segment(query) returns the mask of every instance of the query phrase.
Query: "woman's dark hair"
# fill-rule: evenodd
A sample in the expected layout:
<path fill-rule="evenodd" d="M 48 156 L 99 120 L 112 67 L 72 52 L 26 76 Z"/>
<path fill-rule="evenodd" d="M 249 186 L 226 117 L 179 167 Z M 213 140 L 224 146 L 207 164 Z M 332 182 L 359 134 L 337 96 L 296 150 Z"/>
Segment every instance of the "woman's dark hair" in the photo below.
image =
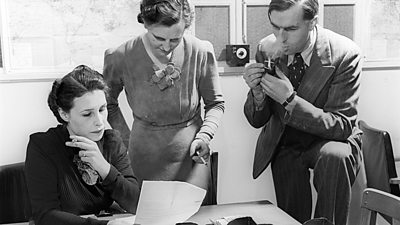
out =
<path fill-rule="evenodd" d="M 303 20 L 310 20 L 314 18 L 318 13 L 319 6 L 318 1 L 319 0 L 271 0 L 271 2 L 269 6 L 268 15 L 269 17 L 271 13 L 271 12 L 275 10 L 280 12 L 288 9 L 294 5 L 298 3 L 302 6 L 304 14 Z"/>
<path fill-rule="evenodd" d="M 192 23 L 194 17 L 194 13 L 192 9 L 189 4 L 188 0 L 142 0 L 140 6 L 140 12 L 137 17 L 139 23 L 145 23 L 149 25 L 158 24 L 166 26 L 170 26 L 174 25 L 178 23 L 183 19 L 185 23 L 185 28 L 189 28 Z"/>
<path fill-rule="evenodd" d="M 81 65 L 76 67 L 73 71 L 69 73 L 62 78 L 61 79 L 57 79 L 53 82 L 52 89 L 49 94 L 48 99 L 48 105 L 50 109 L 56 117 L 58 122 L 65 124 L 67 123 L 60 117 L 59 112 L 59 108 L 66 112 L 69 112 L 73 106 L 73 101 L 74 99 L 82 96 L 87 93 L 97 90 L 103 90 L 107 95 L 108 89 L 106 84 L 103 79 L 102 75 L 98 72 L 84 65 Z"/>

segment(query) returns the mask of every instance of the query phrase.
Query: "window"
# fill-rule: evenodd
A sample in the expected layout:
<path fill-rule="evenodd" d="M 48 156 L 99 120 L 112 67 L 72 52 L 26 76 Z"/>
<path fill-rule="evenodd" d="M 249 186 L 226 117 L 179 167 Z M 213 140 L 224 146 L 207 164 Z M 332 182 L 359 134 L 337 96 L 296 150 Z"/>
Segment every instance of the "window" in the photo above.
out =
<path fill-rule="evenodd" d="M 325 27 L 351 38 L 360 46 L 363 52 L 365 60 L 364 68 L 395 67 L 400 67 L 400 0 L 324 0 L 324 9 L 323 18 Z"/>
<path fill-rule="evenodd" d="M 355 4 L 326 4 L 323 8 L 323 26 L 334 31 L 343 35 L 353 40 L 355 35 L 354 30 L 355 24 L 354 20 Z"/>
<path fill-rule="evenodd" d="M 368 12 L 365 22 L 364 27 L 366 27 L 366 38 L 364 48 L 367 62 L 372 66 L 380 67 L 381 66 L 395 66 L 400 67 L 400 0 L 367 0 Z"/>
<path fill-rule="evenodd" d="M 223 5 L 225 4 L 211 6 L 204 4 L 206 5 L 197 5 L 195 8 L 195 35 L 199 38 L 203 40 L 207 40 L 213 43 L 215 53 L 218 61 L 224 61 L 226 58 L 225 45 L 229 43 L 231 38 L 230 32 L 232 29 L 232 25 L 229 18 L 231 13 L 232 7 L 229 5 Z M 210 26 L 211 23 L 214 26 Z"/>
<path fill-rule="evenodd" d="M 232 68 L 226 65 L 225 61 L 225 45 L 230 44 L 250 44 L 250 60 L 253 61 L 258 43 L 262 38 L 272 33 L 272 28 L 269 22 L 268 13 L 269 0 L 229 0 L 224 1 L 206 0 L 193 0 L 196 10 L 195 35 L 202 39 L 206 39 L 213 43 L 222 73 L 228 75 L 232 73 L 236 75 L 242 72 L 244 68 Z M 360 43 L 359 37 L 359 33 L 356 26 L 357 20 L 356 16 L 358 0 L 334 0 L 330 1 L 326 0 L 324 4 L 320 4 L 320 24 L 346 36 Z"/>
<path fill-rule="evenodd" d="M 323 26 L 347 37 L 353 40 L 361 47 L 365 57 L 365 67 L 380 67 L 385 66 L 394 67 L 400 67 L 400 21 L 399 17 L 400 7 L 400 0 L 320 0 L 319 23 Z M 243 70 L 240 68 L 231 68 L 224 63 L 224 49 L 226 44 L 241 44 L 245 43 L 250 45 L 250 52 L 251 60 L 253 60 L 258 41 L 273 32 L 267 16 L 269 0 L 233 0 L 229 1 L 215 0 L 192 0 L 198 10 L 195 13 L 203 13 L 207 14 L 206 21 L 196 21 L 196 25 L 203 22 L 208 28 L 210 24 L 214 25 L 206 32 L 201 28 L 195 30 L 195 34 L 201 38 L 209 40 L 214 44 L 219 64 L 222 68 L 221 71 L 230 74 L 230 72 L 237 73 Z M 224 10 L 218 9 L 221 5 L 225 5 Z M 197 19 L 202 17 L 195 16 Z M 227 37 L 228 33 L 231 37 Z"/>
<path fill-rule="evenodd" d="M 140 0 L 28 0 L 0 0 L 1 33 L 0 64 L 0 80 L 8 79 L 54 77 L 67 71 L 78 64 L 86 64 L 100 70 L 103 63 L 103 54 L 107 48 L 116 47 L 125 41 L 144 31 L 143 25 L 137 22 L 136 17 L 139 11 Z M 377 67 L 385 66 L 394 67 L 400 67 L 400 0 L 320 0 L 320 8 L 319 23 L 328 28 L 352 39 L 361 46 L 366 60 L 366 66 Z M 222 75 L 239 74 L 244 68 L 229 67 L 225 62 L 227 44 L 250 44 L 250 60 L 254 60 L 255 49 L 258 41 L 272 32 L 267 13 L 269 0 L 191 0 L 195 7 L 196 16 L 195 21 L 190 31 L 201 39 L 208 40 L 213 43 Z"/>
<path fill-rule="evenodd" d="M 44 72 L 54 74 L 61 71 L 67 71 L 79 64 L 86 64 L 97 69 L 101 69 L 104 52 L 107 48 L 116 47 L 133 36 L 143 32 L 143 26 L 137 22 L 136 17 L 139 10 L 139 0 L 82 0 L 78 1 L 68 0 L 2 0 L 0 4 L 1 9 L 3 66 L 5 74 L 10 76 L 25 74 L 30 77 L 38 75 L 42 77 Z"/>

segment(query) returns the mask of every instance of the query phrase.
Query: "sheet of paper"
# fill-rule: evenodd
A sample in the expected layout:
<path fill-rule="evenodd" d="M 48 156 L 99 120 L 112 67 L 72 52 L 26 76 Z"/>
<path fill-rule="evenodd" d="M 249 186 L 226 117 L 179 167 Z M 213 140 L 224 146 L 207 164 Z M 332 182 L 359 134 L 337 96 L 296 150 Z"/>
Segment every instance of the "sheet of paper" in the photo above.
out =
<path fill-rule="evenodd" d="M 119 217 L 115 219 L 114 220 L 123 222 L 127 224 L 134 224 L 136 215 L 128 215 L 130 216 Z"/>
<path fill-rule="evenodd" d="M 175 225 L 176 223 L 185 221 L 198 211 L 206 194 L 206 190 L 185 182 L 173 181 L 144 181 L 142 187 L 136 214 L 135 224 L 146 225 Z"/>
<path fill-rule="evenodd" d="M 125 223 L 123 224 L 134 224 L 136 216 L 128 213 L 124 214 L 115 214 L 111 216 L 99 217 L 98 217 L 93 214 L 87 215 L 81 215 L 81 217 L 86 218 L 90 217 L 94 219 L 101 220 L 112 220 L 121 221 Z"/>

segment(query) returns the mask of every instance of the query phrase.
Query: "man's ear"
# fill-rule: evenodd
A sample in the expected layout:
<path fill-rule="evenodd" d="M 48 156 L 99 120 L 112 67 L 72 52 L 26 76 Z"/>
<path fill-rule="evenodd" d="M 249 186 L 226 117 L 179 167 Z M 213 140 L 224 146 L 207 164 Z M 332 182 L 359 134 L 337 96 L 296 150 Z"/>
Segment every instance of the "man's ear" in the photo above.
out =
<path fill-rule="evenodd" d="M 314 18 L 310 20 L 309 25 L 309 30 L 313 30 L 317 24 L 318 22 L 318 15 L 314 16 Z"/>
<path fill-rule="evenodd" d="M 69 121 L 69 117 L 68 113 L 67 113 L 63 110 L 60 108 L 59 107 L 58 112 L 60 116 L 64 121 L 68 123 Z"/>

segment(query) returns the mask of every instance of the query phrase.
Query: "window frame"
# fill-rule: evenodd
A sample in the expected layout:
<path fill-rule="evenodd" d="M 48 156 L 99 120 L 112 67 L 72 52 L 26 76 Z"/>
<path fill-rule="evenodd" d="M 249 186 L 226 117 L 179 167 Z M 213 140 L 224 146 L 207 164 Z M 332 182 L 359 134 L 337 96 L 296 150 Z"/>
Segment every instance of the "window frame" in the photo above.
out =
<path fill-rule="evenodd" d="M 10 63 L 10 44 L 9 35 L 10 31 L 8 25 L 7 17 L 8 13 L 7 1 L 0 0 L 0 5 L 0 28 L 2 55 L 3 68 L 0 69 L 0 82 L 29 82 L 37 80 L 51 80 L 68 71 L 68 68 L 42 69 L 38 68 L 22 69 L 12 69 Z M 230 44 L 245 44 L 247 37 L 246 16 L 247 6 L 268 6 L 271 0 L 192 0 L 193 7 L 211 6 L 227 6 L 230 12 L 229 29 Z M 359 45 L 362 50 L 366 50 L 370 42 L 369 38 L 370 30 L 369 18 L 371 10 L 371 0 L 320 0 L 319 19 L 319 23 L 323 25 L 324 19 L 324 7 L 331 5 L 342 5 L 354 7 L 354 22 L 353 26 L 354 36 L 354 41 Z M 363 68 L 375 68 L 379 69 L 384 68 L 400 68 L 400 58 L 392 58 L 370 59 L 364 54 L 364 63 Z M 231 67 L 224 61 L 218 61 L 219 66 L 218 69 L 221 75 L 241 75 L 243 71 L 243 67 Z M 193 34 L 196 28 L 193 22 L 193 26 L 187 31 Z M 249 61 L 254 63 L 254 60 Z"/>
<path fill-rule="evenodd" d="M 240 27 L 238 27 L 238 21 L 242 19 L 242 15 L 240 11 L 241 8 L 236 6 L 240 0 L 192 0 L 193 7 L 202 7 L 206 6 L 210 7 L 217 6 L 228 6 L 230 14 L 229 27 L 230 28 L 229 37 L 230 43 L 225 44 L 243 44 L 239 42 L 242 33 Z M 243 72 L 243 67 L 231 67 L 224 61 L 218 61 L 218 72 L 222 75 L 234 75 Z M 196 28 L 195 21 L 192 25 L 192 33 L 193 35 Z"/>
<path fill-rule="evenodd" d="M 359 12 L 366 12 L 364 19 L 362 19 L 362 13 L 359 13 L 359 21 L 358 27 L 360 27 L 359 33 L 365 35 L 361 38 L 361 42 L 360 46 L 362 50 L 366 52 L 371 40 L 370 37 L 371 28 L 370 19 L 372 8 L 372 4 L 371 0 L 359 0 L 362 2 L 359 9 L 364 11 Z M 400 69 L 400 55 L 396 58 L 369 59 L 366 54 L 364 57 L 364 63 L 363 68 L 368 69 Z"/>
<path fill-rule="evenodd" d="M 21 69 L 17 69 L 13 70 L 11 67 L 10 57 L 10 43 L 9 36 L 10 32 L 8 24 L 8 20 L 7 16 L 9 15 L 7 1 L 3 0 L 0 0 L 0 15 L 1 25 L 0 29 L 1 41 L 2 54 L 1 54 L 3 66 L 0 70 L 0 83 L 26 82 L 49 81 L 59 78 L 59 74 L 64 74 L 69 71 L 69 68 L 60 68 L 62 67 L 51 69 L 47 68 L 43 69 L 37 68 Z"/>
<path fill-rule="evenodd" d="M 3 66 L 0 70 L 0 83 L 11 83 L 34 82 L 48 82 L 60 78 L 60 74 L 65 74 L 69 72 L 72 68 L 70 66 L 50 67 L 42 67 L 44 68 L 36 67 L 24 69 L 22 68 L 17 68 L 15 69 L 11 67 L 11 50 L 10 31 L 8 23 L 9 10 L 8 1 L 6 0 L 0 0 L 0 24 L 1 54 Z M 92 68 L 98 71 L 102 71 L 102 65 L 92 66 Z"/>
<path fill-rule="evenodd" d="M 353 30 L 354 34 L 353 41 L 365 52 L 370 42 L 370 30 L 369 17 L 371 9 L 371 0 L 320 0 L 319 9 L 319 24 L 324 24 L 324 6 L 330 6 L 341 5 L 354 7 L 353 24 Z M 245 8 L 249 6 L 267 6 L 270 4 L 270 0 L 235 0 L 236 10 L 236 34 L 232 35 L 231 40 L 236 40 L 236 42 L 231 44 L 244 44 L 247 37 L 246 28 L 246 12 Z M 383 69 L 400 68 L 400 57 L 398 58 L 369 59 L 365 54 L 363 57 L 364 61 L 363 68 L 368 69 Z M 229 75 L 233 72 L 241 70 L 234 67 L 229 67 L 225 62 L 219 61 L 219 63 L 223 69 L 219 71 L 229 71 Z M 365 11 L 366 12 L 368 19 L 365 18 Z M 194 0 L 195 2 L 199 2 L 201 0 Z M 211 2 L 217 4 L 210 0 L 206 2 Z M 255 60 L 250 60 L 251 64 Z"/>
<path fill-rule="evenodd" d="M 371 28 L 370 24 L 371 6 L 371 0 L 323 0 L 323 6 L 330 5 L 354 5 L 354 18 L 355 20 L 353 25 L 354 29 L 354 40 L 359 46 L 364 53 L 370 44 L 370 32 Z M 397 58 L 370 59 L 365 53 L 363 56 L 364 63 L 363 64 L 363 69 L 392 69 L 400 68 L 400 56 Z M 322 15 L 322 19 L 321 24 L 323 24 L 323 13 L 319 13 Z M 323 12 L 323 8 L 319 11 Z"/>

